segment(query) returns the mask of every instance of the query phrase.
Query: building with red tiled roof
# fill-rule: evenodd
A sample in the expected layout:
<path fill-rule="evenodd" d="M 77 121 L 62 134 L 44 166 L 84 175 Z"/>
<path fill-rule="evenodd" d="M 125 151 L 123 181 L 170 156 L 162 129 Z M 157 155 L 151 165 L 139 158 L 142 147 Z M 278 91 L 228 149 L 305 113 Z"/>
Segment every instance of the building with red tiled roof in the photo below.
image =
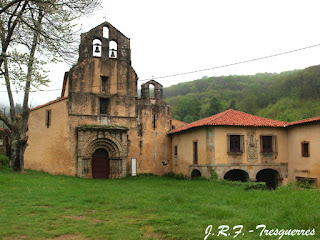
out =
<path fill-rule="evenodd" d="M 269 187 L 286 184 L 290 181 L 302 179 L 308 181 L 312 184 L 319 184 L 320 174 L 320 147 L 317 146 L 320 144 L 320 117 L 316 117 L 293 122 L 287 122 L 269 119 L 242 112 L 230 109 L 214 115 L 185 125 L 179 128 L 171 130 L 168 134 L 172 139 L 172 146 L 173 172 L 180 173 L 190 176 L 203 176 L 210 177 L 211 171 L 215 171 L 219 179 L 265 181 Z"/>
<path fill-rule="evenodd" d="M 167 134 L 171 134 L 187 130 L 192 128 L 206 126 L 239 126 L 262 127 L 284 127 L 286 124 L 286 122 L 265 118 L 249 114 L 235 110 L 231 109 L 228 110 L 209 117 L 187 124 L 179 128 L 172 130 Z"/>
<path fill-rule="evenodd" d="M 64 76 L 61 98 L 31 109 L 28 125 L 28 146 L 24 154 L 25 168 L 44 171 L 54 174 L 74 175 L 86 178 L 119 178 L 129 174 L 150 173 L 161 175 L 170 172 L 180 173 L 190 177 L 202 176 L 211 177 L 213 170 L 219 179 L 263 181 L 270 187 L 286 184 L 290 181 L 303 179 L 313 184 L 319 184 L 320 172 L 320 117 L 313 118 L 289 123 L 256 116 L 231 109 L 189 124 L 172 119 L 172 109 L 163 99 L 162 84 L 152 80 L 141 85 L 141 98 L 137 97 L 137 75 L 131 64 L 130 40 L 108 22 L 104 22 L 86 33 L 82 33 L 78 62 Z M 153 93 L 149 88 L 150 84 L 154 86 Z"/>

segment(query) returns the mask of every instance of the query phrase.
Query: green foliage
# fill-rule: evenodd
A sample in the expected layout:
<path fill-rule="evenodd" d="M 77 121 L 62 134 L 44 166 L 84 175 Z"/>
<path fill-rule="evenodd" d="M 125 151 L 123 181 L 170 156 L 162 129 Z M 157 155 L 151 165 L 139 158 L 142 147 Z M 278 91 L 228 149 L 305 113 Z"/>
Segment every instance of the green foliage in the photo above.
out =
<path fill-rule="evenodd" d="M 210 173 L 211 175 L 211 179 L 213 180 L 217 180 L 218 178 L 218 176 L 214 169 L 213 170 L 212 169 Z"/>
<path fill-rule="evenodd" d="M 305 179 L 300 179 L 298 183 L 299 188 L 309 189 L 313 189 L 317 188 L 309 181 L 311 180 Z"/>
<path fill-rule="evenodd" d="M 263 190 L 267 190 L 267 187 L 265 182 L 249 182 L 245 183 L 248 185 L 245 188 L 245 190 L 250 190 L 254 189 Z"/>
<path fill-rule="evenodd" d="M 195 121 L 194 117 L 189 114 L 183 118 L 183 122 L 190 123 Z"/>
<path fill-rule="evenodd" d="M 178 96 L 175 98 L 171 99 L 171 101 L 169 101 L 169 104 L 172 104 L 175 118 L 179 120 L 190 122 L 198 120 L 200 118 L 201 104 L 196 94 L 189 94 L 185 96 Z"/>
<path fill-rule="evenodd" d="M 193 176 L 192 181 L 209 181 L 211 180 L 203 176 L 199 176 L 198 177 L 194 177 Z"/>
<path fill-rule="evenodd" d="M 3 155 L 0 155 L 0 170 L 7 168 L 9 168 L 10 160 L 7 156 Z"/>
<path fill-rule="evenodd" d="M 205 77 L 195 81 L 177 84 L 164 89 L 164 98 L 171 106 L 173 110 L 173 114 L 176 119 L 189 122 L 212 115 L 230 108 L 264 117 L 287 121 L 293 121 L 320 115 L 320 65 L 299 70 L 284 72 L 279 74 L 265 73 L 261 73 L 251 76 L 233 76 Z"/>
<path fill-rule="evenodd" d="M 210 99 L 210 103 L 206 113 L 207 116 L 211 116 L 221 112 L 223 109 L 223 107 L 221 102 L 217 97 L 213 97 Z"/>
<path fill-rule="evenodd" d="M 166 173 L 162 176 L 175 179 L 180 180 L 184 180 L 188 179 L 188 177 L 182 174 L 176 174 L 173 172 L 168 172 L 170 173 Z"/>
<path fill-rule="evenodd" d="M 228 185 L 234 186 L 241 187 L 241 189 L 248 190 L 267 190 L 267 187 L 265 182 L 253 182 L 249 181 L 245 182 L 236 181 L 222 180 L 221 183 Z"/>

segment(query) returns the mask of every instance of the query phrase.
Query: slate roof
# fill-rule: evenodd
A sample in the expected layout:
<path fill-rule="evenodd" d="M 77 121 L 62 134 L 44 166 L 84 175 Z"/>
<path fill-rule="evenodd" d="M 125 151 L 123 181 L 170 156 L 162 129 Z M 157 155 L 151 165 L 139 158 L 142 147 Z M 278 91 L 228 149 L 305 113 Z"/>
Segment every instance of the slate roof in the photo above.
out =
<path fill-rule="evenodd" d="M 318 117 L 303 120 L 292 122 L 287 122 L 265 118 L 246 113 L 231 109 L 225 111 L 209 117 L 187 124 L 179 128 L 170 131 L 168 134 L 172 134 L 184 131 L 190 129 L 198 127 L 207 126 L 232 126 L 255 127 L 271 127 L 282 128 L 299 124 L 307 123 L 316 121 L 320 121 L 320 116 Z"/>

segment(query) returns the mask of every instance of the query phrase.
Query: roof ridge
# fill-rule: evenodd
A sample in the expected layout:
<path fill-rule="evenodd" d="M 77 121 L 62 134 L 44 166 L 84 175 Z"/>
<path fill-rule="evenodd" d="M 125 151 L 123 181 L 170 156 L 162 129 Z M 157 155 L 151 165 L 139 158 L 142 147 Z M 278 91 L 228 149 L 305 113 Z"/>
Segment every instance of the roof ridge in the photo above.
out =
<path fill-rule="evenodd" d="M 211 121 L 209 121 L 204 125 L 210 125 L 211 122 L 218 119 L 222 117 L 231 111 L 235 111 L 237 110 L 229 109 L 228 110 L 218 113 L 209 117 L 213 118 L 209 120 Z"/>
<path fill-rule="evenodd" d="M 262 117 L 247 113 L 232 109 L 227 110 L 208 117 L 196 121 L 185 125 L 179 128 L 170 131 L 169 134 L 183 131 L 189 129 L 204 126 L 240 126 L 267 127 L 284 127 L 287 123 L 283 121 Z"/>
<path fill-rule="evenodd" d="M 64 97 L 60 97 L 59 99 L 53 100 L 44 104 L 38 106 L 31 109 L 29 110 L 32 111 L 33 111 L 44 107 L 52 104 L 63 100 L 68 99 L 68 96 Z"/>

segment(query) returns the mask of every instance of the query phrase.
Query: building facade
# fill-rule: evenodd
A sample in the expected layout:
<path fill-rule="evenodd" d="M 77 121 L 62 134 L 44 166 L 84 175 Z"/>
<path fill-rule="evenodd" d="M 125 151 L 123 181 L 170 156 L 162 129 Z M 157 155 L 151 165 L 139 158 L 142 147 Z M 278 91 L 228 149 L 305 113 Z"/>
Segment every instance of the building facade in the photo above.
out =
<path fill-rule="evenodd" d="M 130 39 L 126 37 L 109 23 L 106 22 L 81 35 L 78 63 L 65 74 L 62 92 L 60 98 L 31 110 L 29 119 L 28 146 L 25 152 L 25 168 L 44 171 L 54 174 L 70 175 L 87 178 L 117 178 L 144 173 L 164 174 L 170 172 L 193 177 L 201 176 L 210 177 L 213 172 L 221 179 L 245 181 L 265 181 L 269 187 L 274 188 L 294 180 L 306 181 L 319 186 L 320 170 L 320 117 L 289 123 L 263 118 L 237 111 L 231 109 L 207 118 L 188 124 L 172 119 L 171 107 L 164 102 L 162 85 L 152 80 L 141 85 L 141 96 L 138 98 L 138 77 L 131 65 Z M 153 92 L 149 89 L 153 85 Z"/>
<path fill-rule="evenodd" d="M 320 117 L 289 123 L 260 117 L 230 109 L 215 115 L 183 126 L 168 133 L 172 138 L 172 148 L 173 170 L 175 172 L 190 176 L 200 176 L 211 177 L 213 170 L 219 179 L 243 181 L 265 181 L 270 188 L 275 188 L 280 185 L 285 185 L 290 181 L 306 181 L 313 185 L 319 185 L 320 173 L 320 159 L 319 155 L 320 147 Z"/>

